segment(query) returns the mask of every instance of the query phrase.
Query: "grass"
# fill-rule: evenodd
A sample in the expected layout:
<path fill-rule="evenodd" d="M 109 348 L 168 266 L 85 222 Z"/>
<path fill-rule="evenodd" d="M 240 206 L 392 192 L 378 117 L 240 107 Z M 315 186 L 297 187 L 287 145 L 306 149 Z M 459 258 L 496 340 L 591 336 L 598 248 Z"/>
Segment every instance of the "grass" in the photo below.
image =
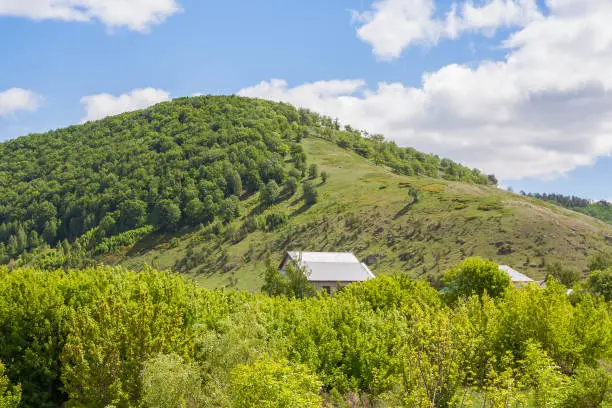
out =
<path fill-rule="evenodd" d="M 330 175 L 328 182 L 314 181 L 319 193 L 319 203 L 307 208 L 300 199 L 301 192 L 263 211 L 287 213 L 289 221 L 286 225 L 273 232 L 256 231 L 235 242 L 230 239 L 212 240 L 200 231 L 187 231 L 174 237 L 174 245 L 169 245 L 173 237 L 151 237 L 122 256 L 109 258 L 107 262 L 134 268 L 147 264 L 160 268 L 179 269 L 206 288 L 228 287 L 256 291 L 262 285 L 262 275 L 267 255 L 276 263 L 286 250 L 333 251 L 351 251 L 367 262 L 376 274 L 408 273 L 415 277 L 436 276 L 465 257 L 480 256 L 510 265 L 535 279 L 544 277 L 545 264 L 560 261 L 569 266 L 584 271 L 589 253 L 609 247 L 605 237 L 612 236 L 612 227 L 589 217 L 531 198 L 484 186 L 462 184 L 423 177 L 399 176 L 327 141 L 310 137 L 303 142 L 309 158 Z M 239 228 L 250 213 L 258 214 L 258 194 L 243 201 L 243 217 L 234 223 L 233 228 Z M 418 200 L 414 203 L 408 192 L 411 187 L 419 191 Z"/>

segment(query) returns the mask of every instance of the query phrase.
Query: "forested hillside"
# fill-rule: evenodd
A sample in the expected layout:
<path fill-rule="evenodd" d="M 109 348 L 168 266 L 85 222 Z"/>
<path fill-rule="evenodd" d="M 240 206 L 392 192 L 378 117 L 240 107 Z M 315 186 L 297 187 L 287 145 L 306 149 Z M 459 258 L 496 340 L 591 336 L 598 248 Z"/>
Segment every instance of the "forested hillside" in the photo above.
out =
<path fill-rule="evenodd" d="M 268 187 L 274 192 L 283 185 L 291 190 L 307 175 L 309 162 L 300 142 L 303 138 L 313 136 L 323 137 L 376 163 L 388 166 L 398 173 L 485 184 L 495 180 L 450 161 L 384 142 L 380 135 L 371 136 L 347 127 L 342 131 L 336 121 L 285 104 L 235 97 L 199 97 L 179 99 L 144 110 L 47 133 L 28 136 L 0 144 L 0 264 L 47 246 L 62 251 L 48 256 L 50 265 L 81 265 L 85 261 L 134 243 L 153 232 L 172 233 L 182 228 L 210 224 L 216 221 L 228 223 L 240 215 L 240 200 Z"/>
<path fill-rule="evenodd" d="M 63 271 L 0 268 L 0 406 L 5 408 L 100 407 L 143 407 L 301 408 L 330 407 L 490 408 L 507 407 L 559 408 L 608 407 L 612 400 L 612 379 L 608 370 L 612 343 L 609 305 L 586 285 L 570 298 L 565 294 L 566 288 L 551 280 L 544 291 L 537 284 L 514 290 L 506 276 L 506 287 L 498 286 L 493 298 L 480 291 L 464 292 L 459 298 L 442 296 L 425 282 L 412 281 L 405 277 L 382 277 L 346 288 L 338 294 L 301 299 L 202 289 L 178 275 L 147 270 L 138 273 L 109 268 Z M 496 264 L 469 259 L 448 276 L 477 273 L 486 285 L 488 273 L 500 273 Z M 608 269 L 606 293 L 610 294 Z"/>
<path fill-rule="evenodd" d="M 569 209 L 597 218 L 610 224 L 612 224 L 612 204 L 603 200 L 595 202 L 594 201 L 574 196 L 566 196 L 559 194 L 551 194 L 529 193 L 527 195 L 562 206 Z"/>

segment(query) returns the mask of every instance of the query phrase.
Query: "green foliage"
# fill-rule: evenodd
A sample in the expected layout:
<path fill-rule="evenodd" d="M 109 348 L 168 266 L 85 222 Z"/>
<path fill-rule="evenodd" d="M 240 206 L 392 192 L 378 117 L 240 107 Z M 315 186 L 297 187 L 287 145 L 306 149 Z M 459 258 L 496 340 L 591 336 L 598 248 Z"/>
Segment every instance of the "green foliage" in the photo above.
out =
<path fill-rule="evenodd" d="M 280 273 L 273 264 L 269 263 L 266 269 L 262 291 L 271 296 L 284 296 L 290 298 L 295 298 L 299 299 L 316 296 L 316 289 L 308 280 L 309 273 L 305 268 L 301 267 L 295 262 L 291 262 L 283 269 L 285 270 Z"/>
<path fill-rule="evenodd" d="M 527 195 L 540 199 L 557 204 L 564 207 L 590 216 L 599 219 L 608 223 L 612 223 L 612 204 L 604 200 L 596 202 L 582 198 L 573 196 L 566 196 L 559 194 L 545 194 L 531 193 Z"/>
<path fill-rule="evenodd" d="M 569 380 L 569 385 L 563 394 L 563 398 L 561 402 L 558 406 L 560 408 L 583 408 L 606 407 L 612 406 L 612 378 L 603 368 L 594 368 L 587 366 L 582 366 L 577 371 L 576 375 Z"/>
<path fill-rule="evenodd" d="M 160 354 L 144 363 L 142 371 L 142 393 L 141 404 L 148 408 L 187 408 L 197 406 L 202 403 L 202 380 L 197 366 L 186 362 L 179 356 L 175 354 Z"/>
<path fill-rule="evenodd" d="M 412 281 L 406 276 L 382 277 L 350 285 L 332 296 L 315 294 L 303 270 L 290 265 L 283 277 L 269 261 L 266 291 L 277 296 L 255 295 L 244 292 L 202 290 L 179 275 L 146 269 L 139 273 L 103 267 L 53 272 L 31 269 L 0 267 L 0 359 L 9 363 L 0 379 L 0 402 L 3 388 L 15 390 L 4 378 L 22 386 L 22 407 L 177 407 L 320 406 L 360 404 L 375 407 L 457 407 L 466 402 L 468 391 L 485 397 L 485 407 L 524 406 L 529 401 L 540 407 L 596 407 L 608 403 L 610 382 L 605 370 L 612 355 L 612 322 L 608 303 L 587 293 L 571 302 L 561 285 L 553 279 L 544 291 L 534 284 L 517 289 L 509 287 L 494 300 L 486 295 L 461 298 L 450 304 L 424 281 Z"/>
<path fill-rule="evenodd" d="M 442 282 L 446 285 L 445 292 L 445 296 L 451 303 L 462 297 L 468 297 L 474 295 L 481 296 L 486 293 L 490 296 L 494 297 L 498 297 L 504 294 L 511 284 L 509 276 L 503 271 L 501 271 L 496 263 L 478 258 L 471 258 L 465 260 L 459 265 L 445 273 Z"/>
<path fill-rule="evenodd" d="M 375 163 L 387 166 L 397 173 L 407 175 L 423 175 L 473 183 L 490 184 L 486 176 L 450 161 L 387 142 L 379 135 L 374 136 L 347 127 L 343 130 L 330 119 L 306 110 L 298 110 L 286 104 L 229 96 L 208 96 L 193 98 L 181 98 L 145 109 L 46 133 L 30 135 L 0 144 L 0 195 L 3 199 L 0 209 L 0 242 L 4 245 L 0 258 L 2 262 L 46 246 L 56 247 L 66 240 L 71 244 L 89 231 L 98 228 L 94 241 L 150 224 L 163 232 L 173 232 L 185 226 L 194 227 L 223 218 L 227 223 L 228 213 L 218 214 L 228 196 L 247 197 L 272 180 L 281 186 L 288 175 L 298 179 L 308 172 L 314 179 L 318 174 L 317 163 L 309 163 L 302 143 L 305 138 L 318 137 L 350 149 Z M 88 253 L 79 253 L 78 258 L 90 257 Z"/>
<path fill-rule="evenodd" d="M 329 178 L 329 173 L 325 171 L 322 171 L 320 175 L 323 183 L 326 183 Z"/>
<path fill-rule="evenodd" d="M 304 200 L 306 205 L 311 205 L 315 204 L 318 200 L 318 192 L 314 187 L 312 183 L 308 181 L 307 181 L 303 183 L 303 194 Z"/>
<path fill-rule="evenodd" d="M 521 363 L 525 380 L 525 384 L 533 390 L 533 398 L 535 407 L 540 408 L 550 408 L 558 406 L 562 398 L 562 391 L 564 387 L 566 379 L 560 371 L 558 367 L 537 342 L 529 340 L 525 347 L 525 358 Z"/>
<path fill-rule="evenodd" d="M 612 268 L 612 252 L 607 251 L 605 252 L 601 251 L 596 253 L 589 258 L 589 262 L 588 267 L 591 272 L 604 270 Z"/>
<path fill-rule="evenodd" d="M 547 264 L 546 267 L 547 275 L 552 276 L 565 286 L 569 288 L 572 288 L 574 284 L 580 280 L 581 276 L 580 272 L 577 270 L 566 266 L 559 262 L 556 262 L 551 264 Z"/>
<path fill-rule="evenodd" d="M 18 408 L 21 400 L 21 390 L 20 386 L 13 386 L 10 382 L 8 378 L 5 374 L 5 367 L 0 361 L 0 408 Z"/>
<path fill-rule="evenodd" d="M 270 205 L 277 201 L 281 192 L 280 188 L 275 180 L 271 180 L 266 184 L 261 186 L 260 191 L 260 200 L 263 205 Z"/>
<path fill-rule="evenodd" d="M 287 219 L 288 219 L 287 215 L 283 213 L 270 213 L 266 215 L 265 222 L 267 231 L 272 231 L 287 223 Z"/>
<path fill-rule="evenodd" d="M 234 406 L 238 408 L 311 408 L 320 407 L 322 402 L 319 392 L 322 384 L 305 366 L 284 361 L 276 361 L 268 359 L 261 359 L 250 365 L 239 365 L 231 372 L 231 382 Z"/>
<path fill-rule="evenodd" d="M 606 301 L 612 301 L 612 268 L 601 270 L 596 270 L 590 273 L 588 279 L 588 287 L 593 293 L 601 295 L 605 298 Z"/>
<path fill-rule="evenodd" d="M 318 176 L 318 166 L 314 163 L 309 166 L 308 175 L 310 179 L 316 179 Z"/>
<path fill-rule="evenodd" d="M 154 208 L 152 216 L 153 222 L 157 225 L 159 225 L 162 230 L 170 232 L 177 228 L 181 215 L 181 211 L 179 206 L 171 200 L 165 199 L 157 203 Z"/>
<path fill-rule="evenodd" d="M 285 180 L 284 188 L 286 192 L 287 192 L 289 196 L 293 196 L 297 191 L 298 186 L 298 182 L 296 177 L 288 177 L 286 181 Z"/>
<path fill-rule="evenodd" d="M 414 203 L 418 202 L 419 196 L 419 190 L 413 187 L 410 187 L 408 191 L 408 195 L 412 198 L 412 202 Z"/>

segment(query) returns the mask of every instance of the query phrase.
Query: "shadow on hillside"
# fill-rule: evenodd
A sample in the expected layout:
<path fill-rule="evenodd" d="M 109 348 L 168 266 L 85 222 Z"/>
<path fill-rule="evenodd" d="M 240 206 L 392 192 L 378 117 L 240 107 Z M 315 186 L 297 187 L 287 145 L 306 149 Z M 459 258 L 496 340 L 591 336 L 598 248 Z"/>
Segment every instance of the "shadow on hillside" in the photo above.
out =
<path fill-rule="evenodd" d="M 163 234 L 153 233 L 146 236 L 131 247 L 126 254 L 127 257 L 138 255 L 143 253 L 169 241 L 169 237 Z"/>
<path fill-rule="evenodd" d="M 407 214 L 415 203 L 416 202 L 412 201 L 405 206 L 397 213 L 395 215 L 392 220 L 396 220 Z"/>
<path fill-rule="evenodd" d="M 312 205 L 303 204 L 303 205 L 293 212 L 291 215 L 293 217 L 300 215 L 307 211 L 311 206 Z"/>

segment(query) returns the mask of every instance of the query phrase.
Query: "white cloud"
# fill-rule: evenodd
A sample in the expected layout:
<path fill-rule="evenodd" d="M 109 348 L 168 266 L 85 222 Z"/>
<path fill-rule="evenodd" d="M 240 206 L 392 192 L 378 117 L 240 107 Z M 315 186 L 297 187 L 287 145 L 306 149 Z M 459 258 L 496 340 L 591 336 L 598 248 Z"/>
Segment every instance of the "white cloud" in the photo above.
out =
<path fill-rule="evenodd" d="M 85 22 L 96 20 L 110 28 L 121 27 L 126 27 L 134 31 L 145 32 L 153 25 L 162 23 L 165 19 L 182 10 L 177 0 L 0 0 L 0 15 L 29 18 L 35 20 L 42 20 L 51 19 L 56 20 Z"/>
<path fill-rule="evenodd" d="M 34 111 L 38 109 L 42 97 L 33 92 L 33 91 L 20 88 L 12 88 L 0 93 L 0 117 L 10 116 L 19 111 Z"/>
<path fill-rule="evenodd" d="M 82 123 L 101 119 L 105 117 L 122 113 L 146 108 L 155 104 L 169 100 L 169 93 L 161 89 L 147 88 L 142 89 L 135 89 L 128 93 L 117 96 L 104 93 L 82 97 L 81 102 L 85 106 L 86 116 L 82 119 Z"/>
<path fill-rule="evenodd" d="M 353 20 L 360 25 L 357 30 L 359 38 L 371 45 L 376 56 L 382 59 L 393 59 L 399 57 L 404 49 L 414 44 L 434 45 L 442 38 L 457 38 L 461 33 L 469 31 L 492 35 L 500 27 L 520 27 L 532 21 L 541 19 L 542 15 L 537 6 L 536 0 L 486 0 L 477 5 L 470 1 L 452 5 L 448 10 L 438 11 L 433 0 L 375 0 L 371 10 L 363 12 L 353 12 Z"/>
<path fill-rule="evenodd" d="M 500 44 L 507 50 L 504 61 L 481 61 L 473 67 L 453 64 L 423 75 L 421 86 L 412 87 L 399 83 L 380 83 L 374 88 L 359 80 L 319 82 L 290 88 L 285 81 L 275 80 L 242 90 L 239 94 L 289 102 L 338 118 L 345 123 L 376 133 L 380 132 L 404 146 L 413 146 L 427 152 L 434 152 L 498 175 L 501 179 L 510 180 L 528 177 L 549 178 L 558 176 L 581 166 L 593 165 L 597 158 L 612 155 L 612 76 L 608 75 L 612 62 L 612 26 L 608 23 L 612 12 L 612 3 L 608 0 L 547 0 L 548 12 L 530 20 Z M 473 27 L 488 25 L 483 21 L 510 21 L 497 18 L 490 20 L 473 18 L 462 12 L 459 16 Z"/>

